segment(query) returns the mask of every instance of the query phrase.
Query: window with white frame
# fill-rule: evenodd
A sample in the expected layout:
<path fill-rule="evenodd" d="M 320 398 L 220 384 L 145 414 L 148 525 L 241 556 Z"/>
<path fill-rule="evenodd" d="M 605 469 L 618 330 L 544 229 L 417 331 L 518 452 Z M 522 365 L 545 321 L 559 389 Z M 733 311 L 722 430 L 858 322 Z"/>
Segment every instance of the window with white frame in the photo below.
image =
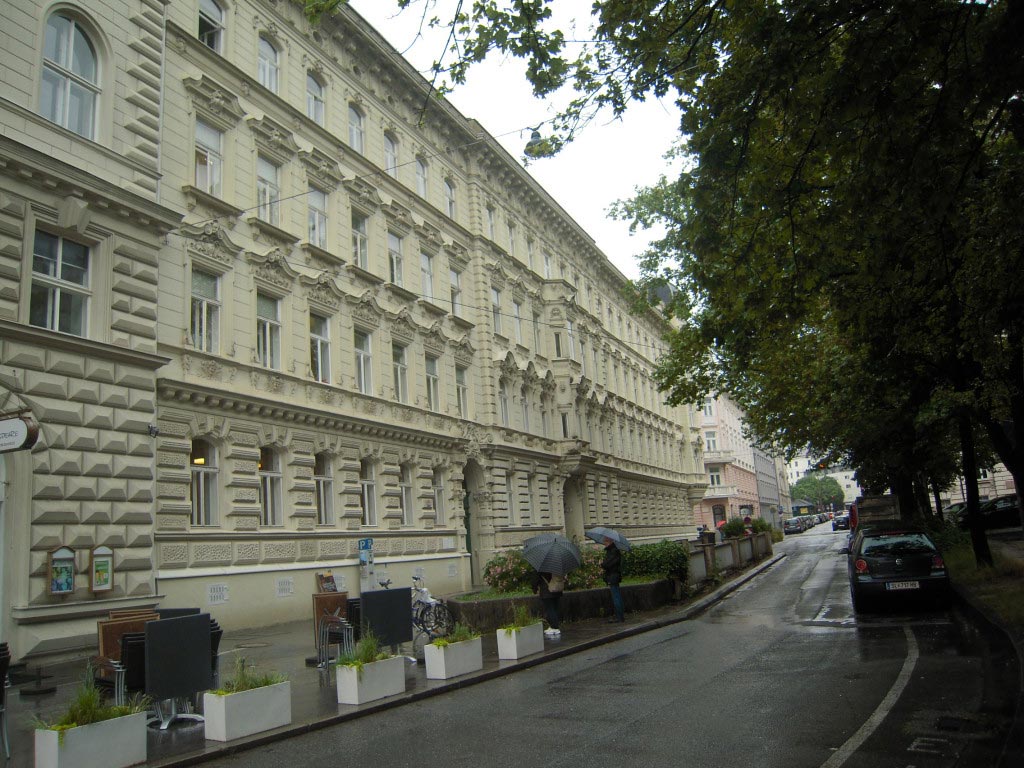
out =
<path fill-rule="evenodd" d="M 444 489 L 444 471 L 439 468 L 434 468 L 432 475 L 432 491 L 434 506 L 435 526 L 443 526 L 446 521 L 445 496 Z"/>
<path fill-rule="evenodd" d="M 280 526 L 282 522 L 282 475 L 280 457 L 275 449 L 265 446 L 260 448 L 260 455 L 258 467 L 259 489 L 260 522 L 261 526 Z"/>
<path fill-rule="evenodd" d="M 722 479 L 721 472 L 718 468 L 709 470 L 709 486 L 714 487 L 720 487 L 722 484 Z"/>
<path fill-rule="evenodd" d="M 311 72 L 307 72 L 306 85 L 306 113 L 309 118 L 319 125 L 323 126 L 325 121 L 325 109 L 324 86 L 316 76 Z"/>
<path fill-rule="evenodd" d="M 199 7 L 198 30 L 198 37 L 201 43 L 217 53 L 223 53 L 224 31 L 224 12 L 220 5 L 213 0 L 200 0 Z"/>
<path fill-rule="evenodd" d="M 534 516 L 534 507 L 538 497 L 537 476 L 534 472 L 527 475 L 528 487 L 527 503 L 522 515 L 523 522 L 527 524 L 532 523 Z"/>
<path fill-rule="evenodd" d="M 516 343 L 522 344 L 523 340 L 522 327 L 522 303 L 514 299 L 513 304 L 513 329 Z"/>
<path fill-rule="evenodd" d="M 450 269 L 449 276 L 451 310 L 452 314 L 458 317 L 462 317 L 462 303 L 461 298 L 462 294 L 461 281 L 461 273 L 454 269 Z"/>
<path fill-rule="evenodd" d="M 704 401 L 703 408 L 703 415 L 708 418 L 712 418 L 714 415 L 714 403 L 712 398 L 706 397 Z"/>
<path fill-rule="evenodd" d="M 330 349 L 329 318 L 310 312 L 310 369 L 314 379 L 323 383 L 330 383 Z"/>
<path fill-rule="evenodd" d="M 99 79 L 99 58 L 92 40 L 79 23 L 70 16 L 56 11 L 47 20 L 43 49 L 42 76 L 40 106 L 42 117 L 89 140 L 95 139 L 95 124 L 100 94 Z"/>
<path fill-rule="evenodd" d="M 416 187 L 417 194 L 421 197 L 426 197 L 428 188 L 428 167 L 426 161 L 418 156 L 415 163 Z"/>
<path fill-rule="evenodd" d="M 308 207 L 308 218 L 309 240 L 310 244 L 326 250 L 328 246 L 328 194 L 315 186 L 310 186 L 307 197 Z"/>
<path fill-rule="evenodd" d="M 501 296 L 500 290 L 493 288 L 491 289 L 492 307 L 492 318 L 494 334 L 502 334 Z"/>
<path fill-rule="evenodd" d="M 423 298 L 433 302 L 434 299 L 433 285 L 434 281 L 434 259 L 432 254 L 421 251 L 420 257 L 421 273 L 421 289 Z"/>
<path fill-rule="evenodd" d="M 280 210 L 280 167 L 260 155 L 257 159 L 257 214 L 260 219 L 275 226 L 279 224 Z"/>
<path fill-rule="evenodd" d="M 271 369 L 280 369 L 280 337 L 281 333 L 280 312 L 280 300 L 257 292 L 257 321 L 256 325 L 257 343 L 257 360 L 261 366 Z"/>
<path fill-rule="evenodd" d="M 538 312 L 533 312 L 533 319 L 534 352 L 537 354 L 541 354 L 541 338 L 540 334 L 541 316 Z"/>
<path fill-rule="evenodd" d="M 508 248 L 510 257 L 515 255 L 516 231 L 515 224 L 510 221 L 507 226 L 508 232 Z"/>
<path fill-rule="evenodd" d="M 581 339 L 579 343 L 580 354 L 581 372 L 583 376 L 588 376 L 587 352 L 586 347 L 586 343 Z"/>
<path fill-rule="evenodd" d="M 29 312 L 29 325 L 82 337 L 88 334 L 87 320 L 90 296 L 90 250 L 87 246 L 37 229 L 34 238 L 31 293 Z"/>
<path fill-rule="evenodd" d="M 363 153 L 364 149 L 364 120 L 362 112 L 356 107 L 350 104 L 348 111 L 348 128 L 349 144 L 352 149 L 359 153 Z"/>
<path fill-rule="evenodd" d="M 713 452 L 718 450 L 717 445 L 717 433 L 714 431 L 705 431 L 705 450 L 709 452 Z"/>
<path fill-rule="evenodd" d="M 370 334 L 359 330 L 354 331 L 355 383 L 357 391 L 364 394 L 372 394 L 372 339 Z"/>
<path fill-rule="evenodd" d="M 427 408 L 431 411 L 440 411 L 439 381 L 439 358 L 428 353 L 425 357 L 425 377 Z"/>
<path fill-rule="evenodd" d="M 279 55 L 277 49 L 267 38 L 260 35 L 258 49 L 257 72 L 257 79 L 260 84 L 272 92 L 277 93 L 279 81 Z"/>
<path fill-rule="evenodd" d="M 521 404 L 523 427 L 524 432 L 530 432 L 530 400 L 528 391 L 525 388 L 521 393 Z"/>
<path fill-rule="evenodd" d="M 388 231 L 388 238 L 389 273 L 390 281 L 397 286 L 403 286 L 403 273 L 404 269 L 402 249 L 403 239 L 395 233 Z"/>
<path fill-rule="evenodd" d="M 201 121 L 197 121 L 195 129 L 195 186 L 205 193 L 218 197 L 222 197 L 223 155 L 223 133 Z"/>
<path fill-rule="evenodd" d="M 506 473 L 505 478 L 505 488 L 507 504 L 508 522 L 509 525 L 515 525 L 517 521 L 515 492 L 514 483 L 513 470 L 509 469 Z"/>
<path fill-rule="evenodd" d="M 509 399 L 510 399 L 508 382 L 503 379 L 499 383 L 499 400 L 500 418 L 502 426 L 507 427 L 510 425 L 509 410 Z"/>
<path fill-rule="evenodd" d="M 444 182 L 444 188 L 446 211 L 448 217 L 454 219 L 456 215 L 456 196 L 454 184 L 449 180 L 447 178 Z"/>
<path fill-rule="evenodd" d="M 384 133 L 384 165 L 386 173 L 391 176 L 397 178 L 398 159 L 398 140 L 388 133 Z"/>
<path fill-rule="evenodd" d="M 360 213 L 353 211 L 351 219 L 352 237 L 352 255 L 353 263 L 361 269 L 368 270 L 368 217 Z"/>
<path fill-rule="evenodd" d="M 465 419 L 469 417 L 469 393 L 466 367 L 457 365 L 455 369 L 455 379 L 456 385 L 457 405 L 459 417 Z"/>
<path fill-rule="evenodd" d="M 217 353 L 219 346 L 219 323 L 221 311 L 220 292 L 220 277 L 193 267 L 191 274 L 191 320 L 190 331 L 193 345 L 197 350 L 213 354 Z"/>
<path fill-rule="evenodd" d="M 567 320 L 567 330 L 568 358 L 575 360 L 575 330 L 573 320 Z"/>
<path fill-rule="evenodd" d="M 547 252 L 543 252 L 543 259 L 544 279 L 552 279 L 552 266 L 551 255 Z"/>
<path fill-rule="evenodd" d="M 333 479 L 331 457 L 327 452 L 320 452 L 314 455 L 314 466 L 313 477 L 315 489 L 315 498 L 317 517 L 317 525 L 324 526 L 330 526 L 335 524 L 333 505 Z"/>
<path fill-rule="evenodd" d="M 191 482 L 190 492 L 191 506 L 191 515 L 190 524 L 194 527 L 204 527 L 218 525 L 217 508 L 217 490 L 218 470 L 215 448 L 205 439 L 193 439 L 189 461 Z"/>
<path fill-rule="evenodd" d="M 395 399 L 399 402 L 404 403 L 408 403 L 407 375 L 408 377 L 407 354 L 407 347 L 393 342 L 392 348 L 393 366 L 393 382 L 395 395 Z"/>
<path fill-rule="evenodd" d="M 527 248 L 528 265 L 532 271 L 534 268 L 534 247 L 533 240 L 528 237 L 526 242 Z"/>
<path fill-rule="evenodd" d="M 408 464 L 402 464 L 400 468 L 399 486 L 400 492 L 400 506 L 402 521 L 402 525 L 409 526 L 413 524 L 414 508 L 414 498 L 413 475 L 412 467 Z"/>
<path fill-rule="evenodd" d="M 491 241 L 495 241 L 495 233 L 496 215 L 494 207 L 486 207 L 486 217 L 487 233 L 488 237 Z"/>
<path fill-rule="evenodd" d="M 365 458 L 360 461 L 360 470 L 359 477 L 360 491 L 361 525 L 371 527 L 377 525 L 376 499 L 376 473 L 373 459 Z"/>

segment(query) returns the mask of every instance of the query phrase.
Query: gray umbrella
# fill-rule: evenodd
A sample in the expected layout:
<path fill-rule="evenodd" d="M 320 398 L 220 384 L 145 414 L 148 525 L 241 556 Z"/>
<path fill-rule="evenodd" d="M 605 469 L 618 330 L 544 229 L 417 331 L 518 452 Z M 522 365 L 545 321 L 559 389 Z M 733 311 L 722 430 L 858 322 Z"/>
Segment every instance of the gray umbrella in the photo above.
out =
<path fill-rule="evenodd" d="M 523 548 L 523 556 L 533 568 L 540 572 L 546 572 L 559 575 L 564 575 L 582 564 L 582 556 L 580 550 L 572 541 L 561 535 L 550 533 L 545 533 L 530 538 L 524 541 Z"/>
<path fill-rule="evenodd" d="M 631 549 L 631 545 L 627 538 L 616 530 L 603 527 L 594 527 L 585 532 L 586 537 L 600 543 L 606 538 L 611 539 L 619 550 L 623 551 L 627 551 Z"/>

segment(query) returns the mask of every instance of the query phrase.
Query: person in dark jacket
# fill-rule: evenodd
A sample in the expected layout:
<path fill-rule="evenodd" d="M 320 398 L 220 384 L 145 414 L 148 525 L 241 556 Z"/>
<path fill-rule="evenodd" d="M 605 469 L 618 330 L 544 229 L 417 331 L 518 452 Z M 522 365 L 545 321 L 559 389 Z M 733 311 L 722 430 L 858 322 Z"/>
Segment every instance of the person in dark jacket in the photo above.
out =
<path fill-rule="evenodd" d="M 609 619 L 609 623 L 624 623 L 624 607 L 619 585 L 622 577 L 621 564 L 621 553 L 612 539 L 605 537 L 603 542 L 605 547 L 605 556 L 602 563 L 603 579 L 610 589 L 615 616 L 614 618 Z"/>
<path fill-rule="evenodd" d="M 550 637 L 560 637 L 560 615 L 559 604 L 564 588 L 565 580 L 563 576 L 553 574 L 549 572 L 535 572 L 532 583 L 533 593 L 539 595 L 544 607 L 549 626 L 543 633 Z"/>

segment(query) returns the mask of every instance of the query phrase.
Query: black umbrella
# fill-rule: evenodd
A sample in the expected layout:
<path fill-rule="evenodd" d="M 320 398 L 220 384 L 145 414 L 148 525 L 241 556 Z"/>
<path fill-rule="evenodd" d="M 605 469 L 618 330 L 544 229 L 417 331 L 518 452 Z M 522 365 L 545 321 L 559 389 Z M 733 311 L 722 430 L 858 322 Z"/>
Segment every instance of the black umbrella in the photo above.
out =
<path fill-rule="evenodd" d="M 527 539 L 523 545 L 523 554 L 528 563 L 539 572 L 547 572 L 552 574 L 563 575 L 580 566 L 582 562 L 582 556 L 580 550 L 572 541 L 561 535 L 550 533 L 545 533 Z"/>
<path fill-rule="evenodd" d="M 605 538 L 611 539 L 619 550 L 623 551 L 627 551 L 631 549 L 631 545 L 627 538 L 616 530 L 604 527 L 595 527 L 585 532 L 586 537 L 601 544 Z"/>

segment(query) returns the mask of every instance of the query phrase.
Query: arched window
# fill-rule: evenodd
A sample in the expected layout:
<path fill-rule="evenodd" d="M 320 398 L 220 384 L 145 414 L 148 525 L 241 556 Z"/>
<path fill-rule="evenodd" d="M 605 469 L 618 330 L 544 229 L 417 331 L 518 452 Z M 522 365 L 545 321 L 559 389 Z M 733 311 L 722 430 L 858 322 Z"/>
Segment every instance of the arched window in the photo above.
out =
<path fill-rule="evenodd" d="M 364 145 L 364 134 L 363 115 L 355 106 L 349 105 L 349 144 L 352 149 L 357 152 L 362 153 Z"/>
<path fill-rule="evenodd" d="M 200 0 L 199 12 L 198 33 L 199 41 L 217 53 L 223 53 L 224 29 L 224 11 L 214 0 Z"/>
<path fill-rule="evenodd" d="M 55 13 L 46 22 L 40 107 L 42 115 L 51 121 L 88 139 L 94 139 L 98 99 L 100 94 L 99 81 L 99 62 L 95 46 L 77 21 L 66 15 Z"/>
<path fill-rule="evenodd" d="M 278 51 L 270 41 L 261 36 L 259 42 L 257 76 L 258 82 L 269 90 L 276 93 L 278 89 L 279 59 Z"/>
<path fill-rule="evenodd" d="M 416 176 L 416 190 L 418 195 L 422 197 L 427 197 L 428 169 L 426 161 L 421 158 L 417 158 L 415 166 Z"/>
<path fill-rule="evenodd" d="M 393 177 L 397 177 L 398 157 L 398 141 L 390 134 L 384 133 L 384 164 L 386 172 Z"/>
<path fill-rule="evenodd" d="M 210 443 L 203 439 L 193 439 L 190 456 L 191 482 L 191 525 L 195 527 L 214 526 L 218 524 L 217 509 L 217 484 L 218 472 L 216 451 Z"/>
<path fill-rule="evenodd" d="M 449 180 L 447 178 L 444 182 L 444 190 L 446 206 L 446 212 L 449 217 L 454 219 L 456 215 L 456 196 L 454 184 Z"/>
<path fill-rule="evenodd" d="M 318 79 L 311 73 L 307 71 L 307 83 L 306 87 L 307 101 L 307 116 L 319 125 L 323 126 L 325 118 L 325 111 L 324 88 Z"/>

